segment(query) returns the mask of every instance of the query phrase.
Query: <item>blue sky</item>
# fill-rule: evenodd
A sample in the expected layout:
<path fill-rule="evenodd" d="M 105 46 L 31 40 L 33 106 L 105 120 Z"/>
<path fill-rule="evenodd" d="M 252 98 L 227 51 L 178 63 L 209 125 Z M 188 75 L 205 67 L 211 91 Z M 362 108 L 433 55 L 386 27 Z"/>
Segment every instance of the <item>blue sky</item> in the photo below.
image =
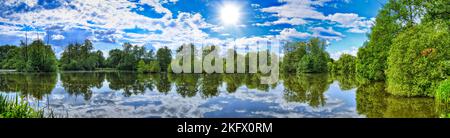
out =
<path fill-rule="evenodd" d="M 193 43 L 197 45 L 225 45 L 231 43 L 239 45 L 248 45 L 259 40 L 301 41 L 314 37 L 318 37 L 327 41 L 329 45 L 327 49 L 333 58 L 337 58 L 343 53 L 356 54 L 357 49 L 365 41 L 378 11 L 386 0 L 6 0 L 0 4 L 0 45 L 7 44 L 16 44 L 25 39 L 25 34 L 31 39 L 44 38 L 52 44 L 58 56 L 69 43 L 81 42 L 85 39 L 93 40 L 95 49 L 104 51 L 106 55 L 108 50 L 121 47 L 121 43 L 128 42 L 149 48 L 158 48 L 167 46 L 173 49 L 185 43 Z M 232 19 L 238 19 L 237 22 L 229 23 Z M 227 16 L 231 12 L 237 15 Z"/>

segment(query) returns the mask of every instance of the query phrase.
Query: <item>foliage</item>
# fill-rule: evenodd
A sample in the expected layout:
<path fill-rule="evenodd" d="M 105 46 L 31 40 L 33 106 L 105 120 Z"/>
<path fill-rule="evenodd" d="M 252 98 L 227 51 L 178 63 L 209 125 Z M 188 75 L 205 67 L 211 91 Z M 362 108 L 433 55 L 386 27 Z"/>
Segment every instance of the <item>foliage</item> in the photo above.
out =
<path fill-rule="evenodd" d="M 22 43 L 18 55 L 14 56 L 16 62 L 15 67 L 18 71 L 29 72 L 53 72 L 57 70 L 56 62 L 56 57 L 50 45 L 45 45 L 43 41 L 41 40 L 35 40 L 29 45 Z"/>
<path fill-rule="evenodd" d="M 92 42 L 89 40 L 85 40 L 84 44 L 69 44 L 69 45 L 64 51 L 60 60 L 60 62 L 62 70 L 94 70 L 99 67 L 103 67 L 104 62 L 105 58 L 103 57 L 103 53 L 100 51 L 96 51 L 92 52 L 93 48 Z"/>
<path fill-rule="evenodd" d="M 143 61 L 145 60 L 140 60 L 138 63 L 137 67 L 137 71 L 140 73 L 156 73 L 161 71 L 159 64 L 157 61 L 151 61 L 147 64 Z"/>
<path fill-rule="evenodd" d="M 17 46 L 9 45 L 3 45 L 5 46 L 0 46 L 0 69 L 14 69 L 15 67 L 15 65 L 14 65 L 16 62 L 15 56 L 18 55 L 19 49 Z"/>
<path fill-rule="evenodd" d="M 160 68 L 162 72 L 168 72 L 169 68 L 168 68 L 172 60 L 171 50 L 167 47 L 162 48 L 158 49 L 156 56 L 156 60 L 158 61 Z"/>
<path fill-rule="evenodd" d="M 14 99 L 12 99 L 2 95 L 0 95 L 0 118 L 43 118 L 44 116 L 43 111 L 41 110 L 36 110 L 31 107 L 26 101 L 19 101 L 17 97 Z"/>
<path fill-rule="evenodd" d="M 333 73 L 342 74 L 349 74 L 353 75 L 355 72 L 356 57 L 353 56 L 348 54 L 344 54 L 340 57 L 341 58 L 333 63 L 332 62 L 328 62 L 333 64 L 329 64 L 329 70 L 333 72 Z"/>
<path fill-rule="evenodd" d="M 109 56 L 107 60 L 106 61 L 106 67 L 115 68 L 121 70 L 129 70 L 133 71 L 138 69 L 138 62 L 142 60 L 147 63 L 154 60 L 153 55 L 153 50 L 151 50 L 147 51 L 144 46 L 138 46 L 134 45 L 134 46 L 129 43 L 124 43 L 122 47 L 123 47 L 123 50 L 117 49 L 116 49 L 109 51 Z"/>
<path fill-rule="evenodd" d="M 389 93 L 396 95 L 409 96 L 428 96 L 433 97 L 436 89 L 441 81 L 445 79 L 449 74 L 448 69 L 444 63 L 448 63 L 450 59 L 450 34 L 449 28 L 444 24 L 437 22 L 428 22 L 410 28 L 400 34 L 394 39 L 392 47 L 389 54 L 388 62 L 389 68 L 387 71 L 387 82 L 388 86 L 387 89 Z"/>
<path fill-rule="evenodd" d="M 450 79 L 448 79 L 446 80 L 441 82 L 439 86 L 436 91 L 435 95 L 435 99 L 439 102 L 449 103 L 450 101 Z"/>
<path fill-rule="evenodd" d="M 381 81 L 385 79 L 384 70 L 387 68 L 386 61 L 390 47 L 392 43 L 392 39 L 396 36 L 401 26 L 396 22 L 397 18 L 395 15 L 395 11 L 391 8 L 396 4 L 388 3 L 381 9 L 376 18 L 375 23 L 371 31 L 368 42 L 364 44 L 364 46 L 359 49 L 357 56 L 358 57 L 356 66 L 356 70 L 358 78 L 366 79 L 369 81 Z"/>
<path fill-rule="evenodd" d="M 328 71 L 327 62 L 328 64 L 330 58 L 328 53 L 325 51 L 326 47 L 326 42 L 321 40 L 317 38 L 312 38 L 306 46 L 305 49 L 306 53 L 297 64 L 297 73 L 319 73 L 326 72 Z"/>
<path fill-rule="evenodd" d="M 290 43 L 286 44 L 283 48 L 283 50 L 285 54 L 283 58 L 283 61 L 281 65 L 281 70 L 286 73 L 296 73 L 297 69 L 297 68 L 295 65 L 300 62 L 300 61 L 306 53 L 306 48 L 305 48 L 307 44 L 304 42 L 300 42 L 296 43 Z"/>

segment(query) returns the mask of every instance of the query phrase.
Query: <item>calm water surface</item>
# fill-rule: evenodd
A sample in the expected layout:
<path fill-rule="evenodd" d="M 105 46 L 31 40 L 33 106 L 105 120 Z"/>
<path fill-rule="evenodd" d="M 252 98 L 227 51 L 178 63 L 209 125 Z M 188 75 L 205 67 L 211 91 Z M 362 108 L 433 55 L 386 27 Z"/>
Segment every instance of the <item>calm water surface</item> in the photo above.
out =
<path fill-rule="evenodd" d="M 439 112 L 434 104 L 434 100 L 429 98 L 402 98 L 388 95 L 384 91 L 384 83 L 374 83 L 358 87 L 354 78 L 347 76 L 336 76 L 324 74 L 309 74 L 301 75 L 285 74 L 281 75 L 281 79 L 277 84 L 269 85 L 260 84 L 260 76 L 253 74 L 216 74 L 212 75 L 190 74 L 142 74 L 119 72 L 76 72 L 28 74 L 22 73 L 2 72 L 0 76 L 0 93 L 13 96 L 18 95 L 29 101 L 34 105 L 44 108 L 50 108 L 57 114 L 70 117 L 151 117 L 236 117 L 311 117 L 329 118 L 342 117 L 439 117 Z"/>

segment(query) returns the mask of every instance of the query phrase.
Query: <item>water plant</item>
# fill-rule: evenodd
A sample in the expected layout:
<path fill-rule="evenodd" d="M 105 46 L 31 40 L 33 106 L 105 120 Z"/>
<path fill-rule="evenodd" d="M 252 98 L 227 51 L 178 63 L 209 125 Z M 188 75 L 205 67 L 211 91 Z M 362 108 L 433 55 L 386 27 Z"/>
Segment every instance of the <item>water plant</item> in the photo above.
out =
<path fill-rule="evenodd" d="M 42 118 L 44 117 L 44 113 L 43 110 L 37 110 L 31 107 L 28 102 L 21 100 L 18 99 L 18 97 L 13 98 L 7 97 L 9 96 L 0 95 L 0 118 Z"/>

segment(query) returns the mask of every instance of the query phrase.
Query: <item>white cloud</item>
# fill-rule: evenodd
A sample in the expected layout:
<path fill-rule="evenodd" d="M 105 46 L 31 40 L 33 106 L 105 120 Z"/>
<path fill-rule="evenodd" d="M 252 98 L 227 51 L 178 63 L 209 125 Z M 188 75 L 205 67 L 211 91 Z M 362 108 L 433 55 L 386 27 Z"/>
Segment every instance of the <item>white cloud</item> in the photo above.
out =
<path fill-rule="evenodd" d="M 306 38 L 312 36 L 311 34 L 302 32 L 298 32 L 296 29 L 292 28 L 286 28 L 281 31 L 279 36 L 277 37 L 283 40 L 288 40 L 294 38 Z"/>
<path fill-rule="evenodd" d="M 339 26 L 345 28 L 350 28 L 349 31 L 349 32 L 358 33 L 364 33 L 368 32 L 369 28 L 373 25 L 373 20 L 369 20 L 364 17 L 360 17 L 360 16 L 354 13 L 337 13 L 327 16 L 328 20 L 339 23 Z"/>
<path fill-rule="evenodd" d="M 256 23 L 253 25 L 258 26 L 267 26 L 283 24 L 298 25 L 302 25 L 307 23 L 308 22 L 300 18 L 281 18 L 277 20 L 272 22 L 267 22 L 260 24 L 262 23 Z"/>
<path fill-rule="evenodd" d="M 308 23 L 307 20 L 312 19 L 320 20 L 324 20 L 338 23 L 338 27 L 347 28 L 349 29 L 348 32 L 357 33 L 366 33 L 373 24 L 373 19 L 368 19 L 364 17 L 360 17 L 358 14 L 352 13 L 336 13 L 328 15 L 327 16 L 320 12 L 315 8 L 319 7 L 323 7 L 325 3 L 332 1 L 330 0 L 279 0 L 279 3 L 285 3 L 279 6 L 274 6 L 260 9 L 262 12 L 271 13 L 279 19 L 272 22 L 256 23 L 252 25 L 257 26 L 268 26 L 282 24 L 300 25 Z M 349 3 L 351 0 L 344 0 L 344 2 Z"/>
<path fill-rule="evenodd" d="M 336 31 L 331 27 L 330 27 L 327 29 L 326 29 L 322 27 L 316 27 L 309 29 L 313 32 L 312 36 L 314 37 L 317 37 L 328 40 L 340 40 L 344 37 L 346 37 L 341 33 Z M 327 34 L 322 34 L 325 33 Z"/>
<path fill-rule="evenodd" d="M 318 12 L 314 6 L 323 6 L 324 3 L 329 1 L 331 0 L 315 0 L 317 1 L 311 0 L 279 0 L 279 2 L 287 3 L 279 6 L 275 6 L 264 8 L 261 9 L 262 12 L 273 13 L 275 16 L 283 18 L 299 18 L 303 19 L 306 18 L 319 19 L 323 19 L 326 17 L 320 12 Z"/>
<path fill-rule="evenodd" d="M 62 35 L 58 34 L 59 35 L 53 35 L 51 36 L 52 40 L 62 40 L 66 38 Z"/>
<path fill-rule="evenodd" d="M 332 58 L 336 60 L 338 60 L 341 56 L 341 55 L 345 54 L 354 55 L 352 56 L 357 56 L 358 48 L 356 47 L 352 47 L 352 48 L 348 50 L 344 50 L 331 53 L 330 56 Z"/>
<path fill-rule="evenodd" d="M 57 0 L 62 6 L 51 9 L 39 8 L 24 12 L 18 13 L 13 12 L 9 15 L 0 16 L 0 21 L 11 25 L 8 26 L 16 26 L 29 25 L 33 28 L 42 28 L 45 30 L 55 31 L 60 33 L 69 31 L 75 29 L 81 29 L 91 34 L 88 38 L 94 41 L 101 41 L 117 43 L 126 42 L 132 42 L 139 45 L 150 44 L 156 48 L 164 46 L 174 47 L 175 45 L 180 46 L 183 42 L 206 41 L 203 39 L 213 39 L 201 29 L 216 27 L 205 21 L 201 14 L 197 13 L 192 13 L 180 12 L 177 16 L 172 18 L 172 13 L 162 5 L 177 2 L 177 0 L 142 0 L 138 3 L 131 2 L 127 0 L 72 0 L 74 1 Z M 164 14 L 163 18 L 152 18 L 135 13 L 130 10 L 135 8 L 140 9 L 139 4 L 145 4 L 153 7 L 156 12 Z M 158 33 L 140 34 L 125 32 L 125 29 L 135 29 L 135 28 Z M 25 33 L 15 28 L 17 34 Z M 6 31 L 12 34 L 11 28 Z M 11 3 L 14 8 L 15 3 Z M 5 26 L 3 30 L 7 29 Z"/>
<path fill-rule="evenodd" d="M 251 4 L 251 7 L 254 8 L 259 8 L 261 6 L 258 4 Z"/>
<path fill-rule="evenodd" d="M 14 5 L 18 5 L 22 3 L 28 6 L 29 7 L 34 7 L 36 4 L 37 6 L 38 0 L 5 0 L 1 3 L 4 3 L 6 5 L 10 5 L 8 6 Z"/>

